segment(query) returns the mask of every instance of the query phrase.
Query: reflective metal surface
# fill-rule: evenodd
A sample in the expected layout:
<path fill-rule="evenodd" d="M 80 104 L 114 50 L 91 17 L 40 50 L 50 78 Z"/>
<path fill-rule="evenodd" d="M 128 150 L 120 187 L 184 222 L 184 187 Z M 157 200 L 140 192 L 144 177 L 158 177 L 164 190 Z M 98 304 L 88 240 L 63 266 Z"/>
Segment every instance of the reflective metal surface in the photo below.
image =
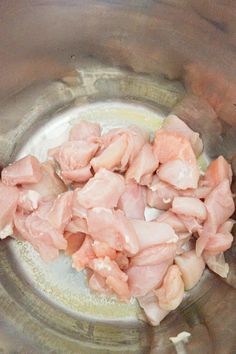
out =
<path fill-rule="evenodd" d="M 236 173 L 236 141 L 235 48 L 236 8 L 233 1 L 143 0 L 129 1 L 119 0 L 15 1 L 0 1 L 0 162 L 2 166 L 21 154 L 31 151 L 43 157 L 46 147 L 43 141 L 50 136 L 50 145 L 56 145 L 60 140 L 63 129 L 67 130 L 72 123 L 82 117 L 101 120 L 104 126 L 127 124 L 131 120 L 150 129 L 154 129 L 163 115 L 173 110 L 192 127 L 201 133 L 204 140 L 206 154 L 210 159 L 222 153 L 231 161 Z M 141 314 L 135 302 L 128 306 L 115 301 L 98 298 L 90 294 L 81 275 L 71 270 L 69 260 L 62 257 L 51 265 L 44 265 L 30 247 L 12 240 L 0 241 L 0 352 L 7 353 L 156 353 L 236 354 L 236 341 L 234 333 L 236 329 L 236 243 L 225 255 L 230 265 L 230 273 L 227 279 L 221 279 L 206 270 L 199 285 L 188 293 L 181 307 L 166 318 L 158 328 L 151 328 L 140 319 Z M 183 331 L 191 333 L 189 341 L 176 346 L 168 339 Z"/>

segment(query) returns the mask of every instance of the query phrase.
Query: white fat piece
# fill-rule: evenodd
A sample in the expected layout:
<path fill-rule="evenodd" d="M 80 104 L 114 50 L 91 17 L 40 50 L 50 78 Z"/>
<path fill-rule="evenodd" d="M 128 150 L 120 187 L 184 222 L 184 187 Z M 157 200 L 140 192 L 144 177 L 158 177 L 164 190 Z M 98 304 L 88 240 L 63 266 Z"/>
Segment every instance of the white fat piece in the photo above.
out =
<path fill-rule="evenodd" d="M 2 240 L 9 236 L 11 236 L 13 233 L 13 227 L 12 223 L 8 224 L 0 231 L 0 239 L 2 239 Z"/>
<path fill-rule="evenodd" d="M 190 339 L 191 335 L 189 332 L 185 331 L 182 331 L 184 332 L 180 332 L 176 337 L 169 337 L 169 339 L 173 344 L 175 347 L 176 353 L 179 354 L 187 354 L 187 352 L 185 348 L 185 344 L 188 343 L 189 339 Z"/>

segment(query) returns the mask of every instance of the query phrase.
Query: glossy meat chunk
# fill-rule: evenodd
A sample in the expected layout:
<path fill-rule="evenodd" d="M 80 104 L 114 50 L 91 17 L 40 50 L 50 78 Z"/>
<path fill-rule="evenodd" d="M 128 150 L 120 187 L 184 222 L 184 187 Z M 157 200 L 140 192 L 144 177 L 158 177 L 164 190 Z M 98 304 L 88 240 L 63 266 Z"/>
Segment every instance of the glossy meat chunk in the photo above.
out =
<path fill-rule="evenodd" d="M 158 299 L 159 306 L 164 310 L 170 311 L 176 309 L 182 301 L 183 300 L 184 292 L 184 283 L 182 279 L 182 275 L 180 270 L 178 266 L 177 265 L 174 265 L 170 266 L 164 278 L 162 286 L 155 291 L 155 293 Z"/>
<path fill-rule="evenodd" d="M 101 128 L 99 124 L 97 123 L 87 121 L 83 120 L 80 120 L 79 123 L 75 124 L 71 129 L 69 133 L 69 140 L 75 141 L 76 140 L 85 140 L 85 141 L 95 137 L 100 137 L 101 133 Z"/>
<path fill-rule="evenodd" d="M 77 195 L 78 200 L 82 207 L 89 208 L 98 207 L 111 208 L 116 207 L 121 196 L 125 190 L 124 178 L 121 176 L 105 169 L 100 169 L 95 175 L 94 177 L 90 179 L 84 187 L 75 191 Z"/>
<path fill-rule="evenodd" d="M 39 182 L 42 177 L 42 174 L 39 161 L 36 157 L 29 155 L 11 164 L 3 169 L 1 174 L 2 182 L 7 185 L 9 186 L 13 186 L 26 183 L 33 184 Z"/>
<path fill-rule="evenodd" d="M 7 225 L 12 223 L 13 217 L 16 210 L 19 194 L 18 190 L 14 187 L 8 186 L 0 182 L 0 230 L 2 231 L 3 228 Z M 6 238 L 2 236 L 1 238 Z"/>
<path fill-rule="evenodd" d="M 178 266 L 181 272 L 184 283 L 185 289 L 188 290 L 194 287 L 199 281 L 205 268 L 205 263 L 202 257 L 197 257 L 195 250 L 191 250 L 193 251 L 186 252 L 181 255 L 180 255 L 175 258 L 175 262 Z"/>
<path fill-rule="evenodd" d="M 117 207 L 123 211 L 128 218 L 137 219 L 143 219 L 144 217 L 144 213 L 146 202 L 145 200 L 146 192 L 144 188 L 135 182 L 129 182 L 125 184 L 125 188 L 124 192 L 119 199 Z"/>

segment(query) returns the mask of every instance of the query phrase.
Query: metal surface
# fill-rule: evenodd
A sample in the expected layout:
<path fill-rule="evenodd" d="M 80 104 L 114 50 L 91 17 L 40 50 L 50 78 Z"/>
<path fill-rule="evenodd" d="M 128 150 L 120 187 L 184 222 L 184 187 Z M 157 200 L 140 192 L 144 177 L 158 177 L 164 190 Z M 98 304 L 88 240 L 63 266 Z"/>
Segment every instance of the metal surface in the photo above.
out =
<path fill-rule="evenodd" d="M 104 1 L 52 1 L 0 1 L 0 164 L 4 165 L 16 157 L 31 151 L 44 160 L 46 147 L 59 144 L 65 131 L 76 121 L 81 118 L 101 121 L 104 127 L 125 125 L 132 121 L 151 130 L 159 126 L 161 117 L 170 111 L 178 111 L 188 123 L 202 134 L 207 155 L 211 158 L 223 153 L 227 158 L 235 160 L 236 147 L 235 74 L 235 26 L 236 9 L 233 1 L 197 1 L 177 0 L 149 1 L 139 0 L 126 2 L 122 0 Z M 141 314 L 135 301 L 128 306 L 115 300 L 98 297 L 90 294 L 82 276 L 71 269 L 69 258 L 63 257 L 49 265 L 43 264 L 33 250 L 25 244 L 12 240 L 0 241 L 0 352 L 7 353 L 151 353 L 236 354 L 236 342 L 234 333 L 236 329 L 236 245 L 226 254 L 231 268 L 227 279 L 221 279 L 206 270 L 200 284 L 188 293 L 181 307 L 172 313 L 156 328 L 151 328 L 139 319 Z M 196 115 L 193 108 L 191 119 L 183 108 L 183 103 L 190 89 L 193 94 L 200 95 L 210 103 L 209 114 Z M 183 331 L 191 333 L 189 342 L 176 346 L 168 339 Z M 188 77 L 195 74 L 198 84 L 191 88 Z"/>

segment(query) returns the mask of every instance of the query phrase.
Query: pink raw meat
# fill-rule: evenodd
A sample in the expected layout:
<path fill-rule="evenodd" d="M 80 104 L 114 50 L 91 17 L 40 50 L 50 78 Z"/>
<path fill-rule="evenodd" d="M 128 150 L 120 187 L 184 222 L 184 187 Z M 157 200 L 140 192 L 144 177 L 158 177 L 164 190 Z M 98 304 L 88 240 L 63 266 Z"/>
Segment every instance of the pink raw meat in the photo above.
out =
<path fill-rule="evenodd" d="M 73 193 L 72 191 L 68 191 L 57 196 L 48 214 L 47 218 L 48 220 L 54 228 L 61 232 L 64 232 L 64 230 L 67 224 L 68 224 L 72 217 L 72 203 Z"/>
<path fill-rule="evenodd" d="M 174 230 L 176 233 L 180 233 L 188 231 L 185 225 L 177 215 L 172 212 L 168 210 L 160 215 L 155 221 L 161 223 L 161 222 L 169 224 Z"/>
<path fill-rule="evenodd" d="M 65 183 L 70 184 L 68 183 L 75 182 L 82 183 L 86 182 L 93 176 L 91 170 L 91 166 L 89 165 L 86 166 L 75 170 L 65 171 L 61 171 L 61 176 L 65 182 Z"/>
<path fill-rule="evenodd" d="M 164 278 L 162 286 L 155 291 L 154 291 L 158 299 L 159 306 L 164 310 L 170 311 L 175 309 L 179 306 L 183 299 L 184 295 L 184 283 L 182 279 L 181 272 L 178 266 L 177 265 L 173 265 L 171 266 L 170 266 Z"/>
<path fill-rule="evenodd" d="M 14 214 L 16 210 L 19 193 L 16 187 L 7 186 L 0 182 L 0 230 L 2 230 L 7 224 L 11 224 Z"/>
<path fill-rule="evenodd" d="M 125 184 L 125 190 L 124 192 L 119 199 L 117 207 L 123 211 L 128 218 L 137 219 L 144 219 L 145 201 L 145 188 L 139 185 L 135 182 L 130 182 Z"/>
<path fill-rule="evenodd" d="M 193 131 L 185 122 L 175 115 L 171 114 L 164 119 L 163 125 L 163 129 L 166 131 L 174 132 L 178 133 L 182 135 L 190 141 L 192 147 L 194 152 L 197 157 L 202 153 L 203 147 L 203 143 L 199 135 L 199 133 Z"/>
<path fill-rule="evenodd" d="M 28 189 L 22 189 L 19 191 L 18 206 L 18 207 L 26 211 L 26 212 L 30 212 L 35 210 L 38 208 L 39 202 L 41 198 L 41 195 L 36 191 Z"/>
<path fill-rule="evenodd" d="M 62 171 L 71 171 L 79 169 L 87 166 L 91 159 L 95 154 L 98 148 L 98 144 L 96 144 L 81 140 L 77 141 L 71 141 L 63 143 L 61 146 L 51 149 L 48 154 L 56 160 L 59 164 Z"/>
<path fill-rule="evenodd" d="M 153 291 L 152 291 L 143 296 L 138 297 L 138 300 L 139 304 L 144 311 L 148 321 L 151 325 L 155 326 L 159 325 L 162 320 L 168 315 L 169 311 L 163 309 L 159 306 L 157 297 Z"/>
<path fill-rule="evenodd" d="M 180 255 L 175 258 L 175 262 L 178 266 L 180 269 L 184 283 L 185 289 L 188 290 L 194 287 L 199 281 L 205 268 L 205 263 L 202 257 L 197 257 L 195 250 L 191 250 L 193 251 L 186 252 L 181 255 Z"/>
<path fill-rule="evenodd" d="M 78 140 L 88 140 L 95 137 L 100 137 L 101 133 L 101 128 L 99 124 L 97 123 L 81 120 L 71 128 L 69 135 L 69 140 L 73 140 L 71 141 Z"/>
<path fill-rule="evenodd" d="M 167 271 L 171 263 L 170 261 L 166 261 L 157 265 L 139 266 L 131 266 L 127 271 L 128 279 L 128 283 L 131 295 L 137 297 L 146 295 L 150 291 L 160 286 Z"/>
<path fill-rule="evenodd" d="M 93 178 L 91 178 L 83 188 L 75 190 L 76 197 L 81 206 L 85 208 L 101 207 L 110 208 L 116 207 L 119 199 L 125 190 L 124 178 L 121 176 L 105 169 L 100 169 Z"/>
<path fill-rule="evenodd" d="M 142 148 L 138 155 L 136 157 L 130 165 L 126 173 L 126 179 L 129 180 L 134 180 L 138 183 L 140 182 L 141 178 L 154 172 L 155 172 L 158 167 L 159 163 L 153 152 L 151 144 L 147 143 L 142 147 Z"/>
<path fill-rule="evenodd" d="M 159 168 L 158 173 L 159 178 L 163 181 L 168 183 L 174 187 L 179 190 L 185 190 L 191 188 L 197 188 L 200 172 L 199 174 L 199 169 L 196 163 L 192 165 L 184 160 L 176 159 L 175 160 L 171 160 L 165 163 Z"/>
<path fill-rule="evenodd" d="M 107 244 L 107 243 L 96 240 L 95 239 L 92 243 L 92 247 L 95 254 L 97 258 L 102 258 L 106 256 L 107 256 L 111 259 L 115 259 L 116 257 L 116 251 Z"/>
<path fill-rule="evenodd" d="M 36 212 L 31 213 L 25 220 L 25 227 L 26 233 L 23 235 L 26 240 L 31 243 L 34 248 L 38 251 L 43 260 L 47 262 L 52 260 L 56 258 L 59 254 L 59 250 L 65 250 L 67 246 L 67 243 L 62 234 L 55 229 L 48 221 L 43 219 L 38 216 Z"/>
<path fill-rule="evenodd" d="M 96 240 L 107 243 L 111 247 L 118 251 L 125 250 L 132 254 L 136 254 L 139 250 L 139 241 L 132 224 L 120 210 L 114 211 L 104 208 L 94 208 L 88 211 L 88 231 L 91 236 Z"/>
<path fill-rule="evenodd" d="M 133 257 L 131 259 L 130 265 L 133 266 L 155 265 L 159 264 L 168 260 L 173 260 L 175 256 L 177 247 L 176 243 L 168 243 L 164 244 L 161 244 L 150 247 L 143 250 L 137 254 Z"/>
<path fill-rule="evenodd" d="M 76 252 L 81 246 L 82 245 L 85 238 L 85 234 L 80 232 L 75 233 L 65 232 L 64 233 L 64 238 L 66 239 L 67 243 L 67 247 L 65 251 L 65 254 L 69 256 L 70 256 Z"/>
<path fill-rule="evenodd" d="M 166 243 L 175 243 L 178 241 L 178 237 L 171 226 L 166 223 L 161 223 L 154 221 L 146 222 L 148 221 L 138 220 L 131 220 L 132 223 L 138 237 L 139 242 L 141 250 L 155 245 Z"/>
<path fill-rule="evenodd" d="M 130 293 L 129 288 L 127 282 L 118 278 L 112 276 L 108 276 L 106 279 L 106 284 L 108 287 L 108 288 L 112 290 L 116 293 L 120 300 L 121 300 L 128 303 L 130 299 Z"/>
<path fill-rule="evenodd" d="M 184 215 L 188 217 L 194 217 L 201 220 L 205 220 L 207 216 L 207 211 L 205 206 L 203 202 L 196 198 L 190 197 L 176 197 L 173 199 L 171 211 L 178 215 L 179 214 Z"/>
<path fill-rule="evenodd" d="M 54 162 L 52 161 L 47 161 L 41 164 L 42 179 L 37 183 L 33 184 L 28 184 L 26 183 L 22 185 L 22 188 L 28 190 L 33 190 L 37 192 L 42 196 L 40 197 L 56 197 L 57 195 L 66 191 L 66 187 L 62 180 L 59 178 L 55 171 L 56 166 Z"/>
<path fill-rule="evenodd" d="M 170 185 L 160 180 L 157 175 L 154 175 L 153 179 L 151 184 L 147 190 L 147 203 L 150 207 L 154 207 L 158 209 L 164 210 L 168 210 L 169 209 L 174 198 L 174 197 L 178 196 L 178 191 L 177 191 Z"/>
<path fill-rule="evenodd" d="M 72 256 L 72 262 L 73 260 L 72 267 L 74 268 L 78 271 L 80 271 L 86 267 L 92 259 L 94 259 L 96 256 L 93 250 L 92 245 L 92 241 L 90 237 L 88 236 L 86 236 L 83 243 L 82 244 L 78 251 L 75 252 Z"/>
<path fill-rule="evenodd" d="M 10 186 L 15 186 L 15 185 L 27 183 L 32 184 L 39 182 L 42 177 L 42 174 L 39 161 L 36 157 L 29 155 L 25 157 L 4 168 L 1 175 L 3 183 Z"/>
<path fill-rule="evenodd" d="M 112 260 L 107 256 L 103 258 L 96 258 L 92 259 L 89 263 L 89 267 L 97 273 L 106 278 L 110 276 L 111 276 L 122 281 L 126 282 L 128 278 L 126 274 L 127 273 L 122 272 L 118 266 L 115 261 Z"/>

